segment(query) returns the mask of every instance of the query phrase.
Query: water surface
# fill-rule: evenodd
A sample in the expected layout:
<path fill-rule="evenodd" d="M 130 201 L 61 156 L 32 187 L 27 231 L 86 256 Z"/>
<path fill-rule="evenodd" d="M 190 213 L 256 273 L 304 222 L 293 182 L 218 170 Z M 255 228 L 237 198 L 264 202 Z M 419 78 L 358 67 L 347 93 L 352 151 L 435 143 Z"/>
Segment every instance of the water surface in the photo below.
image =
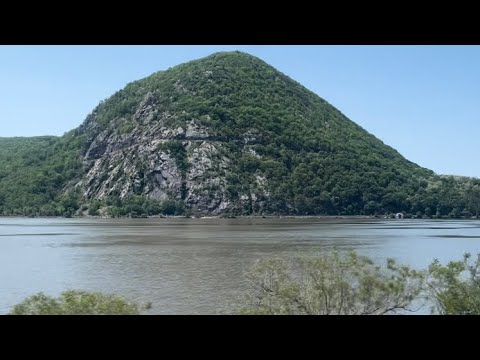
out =
<path fill-rule="evenodd" d="M 134 301 L 154 303 L 150 314 L 209 314 L 230 313 L 240 306 L 245 285 L 244 274 L 257 258 L 320 253 L 336 248 L 341 251 L 354 249 L 379 261 L 391 257 L 418 268 L 426 267 L 435 257 L 443 262 L 461 258 L 464 252 L 480 253 L 480 221 L 386 220 L 316 219 L 312 218 L 242 219 L 52 219 L 0 218 L 0 314 L 8 312 L 12 306 L 31 294 L 41 291 L 54 296 L 67 289 L 99 290 L 121 294 Z"/>

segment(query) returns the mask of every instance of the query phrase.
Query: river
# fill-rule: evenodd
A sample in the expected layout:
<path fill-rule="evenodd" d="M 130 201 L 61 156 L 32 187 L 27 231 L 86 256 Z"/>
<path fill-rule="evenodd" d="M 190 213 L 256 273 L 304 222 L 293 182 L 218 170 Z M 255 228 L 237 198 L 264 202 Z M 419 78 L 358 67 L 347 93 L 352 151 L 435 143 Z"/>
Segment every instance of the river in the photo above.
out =
<path fill-rule="evenodd" d="M 160 219 L 118 219 L 0 218 L 0 314 L 6 314 L 12 306 L 32 294 L 42 291 L 52 296 L 68 289 L 96 290 L 121 294 L 133 301 L 153 304 L 150 314 L 215 314 L 232 313 L 241 306 L 245 287 L 244 273 L 258 258 L 321 253 L 335 248 L 340 251 L 353 249 L 380 262 L 390 257 L 417 268 L 424 268 L 436 257 L 442 262 L 461 258 L 464 252 L 480 253 L 480 221 L 343 219 L 293 218 L 187 219 L 174 218 Z"/>

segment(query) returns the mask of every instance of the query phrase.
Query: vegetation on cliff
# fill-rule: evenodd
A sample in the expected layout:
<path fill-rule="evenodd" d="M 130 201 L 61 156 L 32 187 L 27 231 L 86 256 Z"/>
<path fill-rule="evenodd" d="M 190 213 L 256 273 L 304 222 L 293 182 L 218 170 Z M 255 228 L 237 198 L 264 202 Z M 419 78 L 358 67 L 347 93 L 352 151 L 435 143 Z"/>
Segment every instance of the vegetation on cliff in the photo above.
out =
<path fill-rule="evenodd" d="M 0 213 L 4 215 L 49 215 L 102 214 L 115 216 L 193 213 L 239 215 L 264 214 L 318 215 L 370 215 L 403 212 L 418 216 L 449 216 L 454 217 L 478 215 L 480 205 L 480 180 L 455 177 L 442 177 L 407 160 L 396 151 L 360 127 L 323 99 L 259 59 L 241 52 L 219 53 L 169 69 L 131 83 L 97 106 L 80 127 L 59 138 L 51 137 L 0 139 Z"/>

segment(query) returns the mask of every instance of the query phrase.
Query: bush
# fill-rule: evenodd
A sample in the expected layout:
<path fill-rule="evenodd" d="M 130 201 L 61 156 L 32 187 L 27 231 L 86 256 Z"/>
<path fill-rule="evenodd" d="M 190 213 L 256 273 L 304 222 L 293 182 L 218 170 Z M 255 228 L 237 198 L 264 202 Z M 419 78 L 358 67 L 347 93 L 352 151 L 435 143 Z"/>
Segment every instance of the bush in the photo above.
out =
<path fill-rule="evenodd" d="M 21 303 L 14 306 L 10 314 L 13 315 L 139 315 L 139 305 L 128 302 L 124 299 L 116 295 L 108 295 L 97 292 L 90 292 L 71 290 L 62 293 L 58 298 L 51 297 L 41 293 L 28 297 Z"/>
<path fill-rule="evenodd" d="M 244 314 L 336 314 L 340 315 L 355 314 L 360 315 L 391 314 L 400 311 L 415 311 L 409 308 L 414 300 L 421 292 L 424 278 L 423 273 L 412 270 L 406 266 L 398 266 L 392 258 L 387 261 L 387 266 L 383 268 L 374 264 L 370 259 L 356 255 L 354 252 L 344 255 L 335 252 L 317 257 L 306 257 L 286 260 L 278 258 L 262 260 L 256 263 L 247 275 L 251 288 L 247 295 L 248 306 L 240 312 Z"/>
<path fill-rule="evenodd" d="M 463 260 L 459 261 L 452 261 L 443 267 L 437 259 L 430 265 L 427 280 L 427 288 L 429 292 L 429 297 L 435 302 L 431 312 L 448 315 L 454 314 L 457 315 L 465 315 L 480 314 L 480 253 L 474 262 L 470 263 L 471 254 L 465 254 Z"/>

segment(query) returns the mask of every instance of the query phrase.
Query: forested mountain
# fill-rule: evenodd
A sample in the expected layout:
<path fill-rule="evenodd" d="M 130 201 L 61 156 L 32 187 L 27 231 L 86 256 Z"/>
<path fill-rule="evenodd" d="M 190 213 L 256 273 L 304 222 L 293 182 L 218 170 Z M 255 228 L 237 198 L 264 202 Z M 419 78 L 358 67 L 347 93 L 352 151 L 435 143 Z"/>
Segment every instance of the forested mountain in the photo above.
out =
<path fill-rule="evenodd" d="M 230 215 L 271 214 L 310 215 L 367 215 L 404 212 L 419 216 L 468 216 L 478 212 L 480 180 L 465 178 L 441 177 L 411 162 L 349 119 L 326 101 L 256 57 L 240 52 L 216 53 L 216 54 L 168 69 L 131 83 L 97 106 L 80 127 L 60 137 L 0 138 L 0 212 L 5 215 L 49 215 L 102 214 L 114 216 L 167 214 Z"/>

